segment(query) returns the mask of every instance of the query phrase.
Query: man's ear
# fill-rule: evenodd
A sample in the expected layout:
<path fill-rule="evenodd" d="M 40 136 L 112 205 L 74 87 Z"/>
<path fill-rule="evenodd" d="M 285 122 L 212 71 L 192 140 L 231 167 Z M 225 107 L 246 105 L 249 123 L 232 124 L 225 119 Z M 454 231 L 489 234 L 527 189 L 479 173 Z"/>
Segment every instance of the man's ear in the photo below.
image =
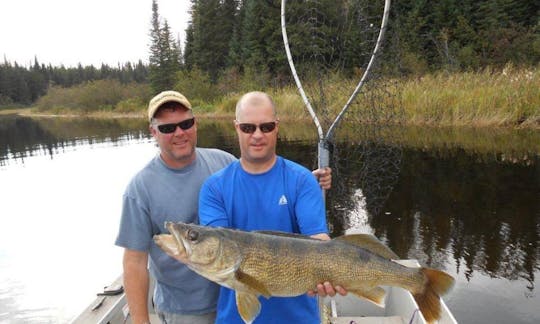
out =
<path fill-rule="evenodd" d="M 155 137 L 157 132 L 156 128 L 151 125 L 149 125 L 149 130 L 152 136 Z"/>

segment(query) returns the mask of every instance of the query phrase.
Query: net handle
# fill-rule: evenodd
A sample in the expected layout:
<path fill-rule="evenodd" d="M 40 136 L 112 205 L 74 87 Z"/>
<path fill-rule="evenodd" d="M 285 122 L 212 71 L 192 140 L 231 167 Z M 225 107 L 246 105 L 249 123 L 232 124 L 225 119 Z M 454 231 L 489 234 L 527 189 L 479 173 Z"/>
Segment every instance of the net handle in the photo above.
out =
<path fill-rule="evenodd" d="M 289 44 L 286 28 L 285 10 L 286 4 L 286 0 L 282 0 L 281 5 L 281 24 L 282 34 L 283 40 L 288 62 L 293 76 L 298 89 L 306 107 L 312 119 L 316 126 L 318 132 L 319 140 L 324 140 L 324 133 L 321 125 L 318 118 L 315 113 L 308 98 L 307 97 L 297 73 L 292 57 L 290 49 Z"/>

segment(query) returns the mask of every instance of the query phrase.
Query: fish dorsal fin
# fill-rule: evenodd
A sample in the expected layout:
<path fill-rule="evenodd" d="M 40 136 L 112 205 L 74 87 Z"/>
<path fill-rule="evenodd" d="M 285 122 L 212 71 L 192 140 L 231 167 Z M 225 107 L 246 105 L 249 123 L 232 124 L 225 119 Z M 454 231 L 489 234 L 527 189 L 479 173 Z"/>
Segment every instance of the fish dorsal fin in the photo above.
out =
<path fill-rule="evenodd" d="M 295 233 L 291 233 L 278 231 L 262 230 L 258 231 L 254 231 L 254 233 L 258 233 L 261 234 L 278 236 L 285 237 L 296 238 L 301 239 L 318 240 L 308 236 L 304 235 Z"/>
<path fill-rule="evenodd" d="M 238 311 L 241 317 L 245 323 L 252 323 L 257 316 L 260 312 L 261 306 L 257 296 L 254 294 L 246 292 L 236 291 L 236 303 Z"/>
<path fill-rule="evenodd" d="M 385 307 L 385 298 L 386 292 L 383 288 L 377 287 L 374 288 L 369 290 L 348 290 L 348 292 L 353 294 L 359 297 L 367 300 L 371 302 L 380 307 Z"/>
<path fill-rule="evenodd" d="M 239 269 L 235 272 L 235 277 L 238 281 L 254 290 L 255 291 L 267 298 L 268 298 L 272 295 L 271 294 L 268 290 L 265 285 L 255 278 Z"/>
<path fill-rule="evenodd" d="M 345 235 L 335 238 L 335 240 L 343 241 L 357 246 L 367 250 L 371 252 L 387 259 L 399 259 L 399 257 L 389 248 L 373 235 L 369 234 L 352 234 L 348 235 Z"/>

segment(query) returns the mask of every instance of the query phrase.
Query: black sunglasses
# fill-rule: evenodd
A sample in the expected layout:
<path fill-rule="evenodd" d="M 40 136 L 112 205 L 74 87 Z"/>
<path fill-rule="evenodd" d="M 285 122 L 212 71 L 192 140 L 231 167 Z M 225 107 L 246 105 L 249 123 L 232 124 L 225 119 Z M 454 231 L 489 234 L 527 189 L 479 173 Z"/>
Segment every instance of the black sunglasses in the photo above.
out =
<path fill-rule="evenodd" d="M 258 126 L 262 133 L 267 133 L 271 132 L 275 129 L 276 125 L 275 121 L 272 122 L 270 122 L 262 123 L 258 125 L 251 123 L 240 123 L 238 124 L 240 129 L 243 133 L 251 134 L 255 132 Z"/>
<path fill-rule="evenodd" d="M 187 130 L 191 128 L 194 124 L 195 122 L 195 118 L 190 118 L 192 119 L 187 119 L 182 121 L 178 123 L 174 123 L 157 125 L 157 127 L 161 133 L 167 134 L 172 133 L 176 130 L 177 126 L 178 127 L 183 130 Z"/>

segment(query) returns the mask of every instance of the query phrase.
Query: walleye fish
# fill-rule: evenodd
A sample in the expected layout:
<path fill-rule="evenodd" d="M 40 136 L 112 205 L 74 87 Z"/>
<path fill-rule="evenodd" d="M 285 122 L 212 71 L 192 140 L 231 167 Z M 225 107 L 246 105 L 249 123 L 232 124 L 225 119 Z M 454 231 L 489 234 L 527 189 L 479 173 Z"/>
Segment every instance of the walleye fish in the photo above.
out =
<path fill-rule="evenodd" d="M 242 319 L 249 324 L 258 316 L 261 306 L 257 296 L 296 296 L 304 294 L 309 290 L 316 290 L 316 285 L 326 281 L 344 287 L 348 292 L 369 300 L 380 306 L 384 305 L 385 290 L 379 286 L 395 286 L 404 288 L 411 292 L 426 320 L 431 323 L 440 317 L 441 308 L 439 296 L 444 294 L 452 288 L 454 280 L 450 275 L 438 270 L 426 268 L 409 268 L 392 261 L 398 257 L 372 235 L 358 234 L 342 236 L 329 241 L 316 240 L 304 235 L 268 231 L 248 232 L 223 228 L 214 228 L 182 223 L 167 222 L 165 226 L 171 234 L 154 235 L 154 242 L 170 256 L 182 262 L 199 274 L 221 285 L 235 290 L 237 308 Z"/>

